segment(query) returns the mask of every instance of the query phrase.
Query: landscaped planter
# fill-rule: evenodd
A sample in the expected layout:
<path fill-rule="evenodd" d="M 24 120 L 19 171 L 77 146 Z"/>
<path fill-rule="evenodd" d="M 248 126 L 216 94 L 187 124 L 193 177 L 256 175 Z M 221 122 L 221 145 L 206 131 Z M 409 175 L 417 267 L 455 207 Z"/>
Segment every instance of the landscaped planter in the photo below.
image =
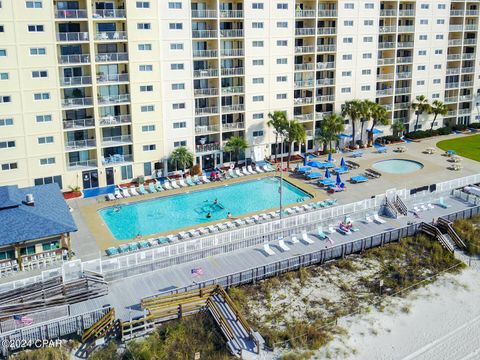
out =
<path fill-rule="evenodd" d="M 67 200 L 71 199 L 83 197 L 81 196 L 83 195 L 81 191 L 70 191 L 68 192 L 64 192 L 63 195 L 64 199 Z"/>

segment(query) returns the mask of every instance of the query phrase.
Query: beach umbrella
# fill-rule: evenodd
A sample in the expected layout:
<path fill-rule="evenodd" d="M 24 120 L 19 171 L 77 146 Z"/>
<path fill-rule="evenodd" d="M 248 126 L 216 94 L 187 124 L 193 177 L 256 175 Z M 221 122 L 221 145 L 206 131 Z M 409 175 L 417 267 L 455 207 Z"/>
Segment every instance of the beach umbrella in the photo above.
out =
<path fill-rule="evenodd" d="M 305 153 L 303 161 L 303 166 L 306 166 L 307 164 L 307 153 Z"/>
<path fill-rule="evenodd" d="M 332 162 L 333 159 L 332 154 L 333 153 L 329 153 L 328 156 L 327 160 L 328 162 Z"/>
<path fill-rule="evenodd" d="M 346 164 L 344 158 L 342 157 L 340 165 L 342 167 L 346 167 Z"/>
<path fill-rule="evenodd" d="M 325 172 L 324 178 L 325 177 L 326 178 L 330 178 L 331 176 L 331 174 L 328 168 L 327 168 Z"/>
<path fill-rule="evenodd" d="M 338 174 L 337 172 L 336 179 L 336 184 L 339 185 L 342 183 L 340 176 L 339 172 Z"/>

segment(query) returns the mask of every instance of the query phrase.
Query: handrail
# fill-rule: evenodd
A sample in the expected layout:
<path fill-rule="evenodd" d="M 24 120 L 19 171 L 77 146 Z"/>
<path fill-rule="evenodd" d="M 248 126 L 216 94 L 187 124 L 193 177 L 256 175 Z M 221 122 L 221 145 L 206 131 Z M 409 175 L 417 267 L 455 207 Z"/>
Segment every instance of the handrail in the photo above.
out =
<path fill-rule="evenodd" d="M 115 321 L 115 309 L 111 308 L 108 312 L 82 334 L 82 342 L 84 343 L 89 340 L 93 337 L 97 337 L 100 334 L 104 333 L 104 331 L 108 331 L 113 325 Z"/>
<path fill-rule="evenodd" d="M 407 207 L 399 196 L 397 195 L 395 200 L 395 204 L 396 204 L 399 211 L 402 215 L 406 216 L 408 213 L 408 209 Z"/>
<path fill-rule="evenodd" d="M 466 249 L 467 247 L 463 240 L 461 238 L 458 234 L 453 227 L 451 222 L 443 218 L 439 217 L 437 221 L 439 226 L 442 226 L 446 228 L 447 232 L 452 239 L 456 244 L 458 246 L 462 249 Z"/>
<path fill-rule="evenodd" d="M 452 253 L 454 252 L 454 248 L 453 247 L 443 236 L 443 235 L 437 227 L 433 225 L 423 222 L 422 222 L 420 227 L 420 231 L 421 230 L 427 234 L 436 238 L 441 244 L 445 248 Z"/>
<path fill-rule="evenodd" d="M 385 203 L 387 207 L 388 208 L 392 211 L 396 219 L 398 216 L 398 212 L 394 205 L 392 203 L 388 198 L 384 199 L 386 200 Z"/>

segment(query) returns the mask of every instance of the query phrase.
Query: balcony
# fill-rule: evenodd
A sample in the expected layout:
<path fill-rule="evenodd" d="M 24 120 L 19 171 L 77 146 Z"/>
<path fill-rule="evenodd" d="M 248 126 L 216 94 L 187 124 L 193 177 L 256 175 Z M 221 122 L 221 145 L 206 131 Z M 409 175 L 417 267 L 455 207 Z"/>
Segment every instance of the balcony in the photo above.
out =
<path fill-rule="evenodd" d="M 458 101 L 458 97 L 454 96 L 455 97 L 448 97 L 444 99 L 444 101 L 447 105 L 448 102 L 449 104 L 453 103 L 457 103 Z"/>
<path fill-rule="evenodd" d="M 295 71 L 313 71 L 315 68 L 315 64 L 313 63 L 305 63 L 303 64 L 295 64 Z"/>
<path fill-rule="evenodd" d="M 215 10 L 192 10 L 191 14 L 192 18 L 198 18 L 203 19 L 212 18 L 216 18 L 217 16 L 217 11 Z"/>
<path fill-rule="evenodd" d="M 459 16 L 462 17 L 464 16 L 464 10 L 451 10 L 450 12 L 450 16 L 455 17 Z"/>
<path fill-rule="evenodd" d="M 461 60 L 462 56 L 461 54 L 448 54 L 447 56 L 447 60 Z"/>
<path fill-rule="evenodd" d="M 476 55 L 473 53 L 464 53 L 462 57 L 463 60 L 472 60 L 476 58 Z"/>
<path fill-rule="evenodd" d="M 333 45 L 317 45 L 317 51 L 320 52 L 335 52 L 336 50 L 336 45 L 332 44 Z"/>
<path fill-rule="evenodd" d="M 415 15 L 415 10 L 411 9 L 407 9 L 405 10 L 399 10 L 399 17 L 414 17 Z"/>
<path fill-rule="evenodd" d="M 301 80 L 295 81 L 294 85 L 295 89 L 304 88 L 310 88 L 314 87 L 314 80 L 312 79 L 310 80 Z"/>
<path fill-rule="evenodd" d="M 98 167 L 98 163 L 97 160 L 91 159 L 93 160 L 89 160 L 74 162 L 68 162 L 67 165 L 67 169 L 68 171 L 85 170 L 96 168 Z"/>
<path fill-rule="evenodd" d="M 448 41 L 448 45 L 451 46 L 461 46 L 462 44 L 462 39 L 452 39 Z"/>
<path fill-rule="evenodd" d="M 466 24 L 465 27 L 465 31 L 474 31 L 478 29 L 478 25 L 476 24 Z"/>
<path fill-rule="evenodd" d="M 410 48 L 414 46 L 414 42 L 398 42 L 397 47 L 400 48 Z"/>
<path fill-rule="evenodd" d="M 98 96 L 98 102 L 100 105 L 104 105 L 121 103 L 130 102 L 130 95 L 128 94 L 119 94 L 121 95 L 116 95 Z"/>
<path fill-rule="evenodd" d="M 85 64 L 90 62 L 90 55 L 88 54 L 78 54 L 76 55 L 63 55 L 59 56 L 58 60 L 60 64 Z"/>
<path fill-rule="evenodd" d="M 216 106 L 213 106 L 209 107 L 195 108 L 195 115 L 207 115 L 218 114 L 219 112 L 219 108 Z"/>
<path fill-rule="evenodd" d="M 396 31 L 396 26 L 382 26 L 379 28 L 379 32 L 382 33 L 395 33 Z"/>
<path fill-rule="evenodd" d="M 463 42 L 464 45 L 476 45 L 477 41 L 477 39 L 472 39 L 468 38 L 470 39 L 464 39 Z"/>
<path fill-rule="evenodd" d="M 66 130 L 72 130 L 83 129 L 93 127 L 95 127 L 95 120 L 92 118 L 85 118 L 83 119 L 67 120 L 63 120 L 63 129 Z"/>
<path fill-rule="evenodd" d="M 330 111 L 326 111 L 328 112 L 316 112 L 315 115 L 315 119 L 318 120 L 324 120 L 322 119 L 329 115 L 333 113 Z"/>
<path fill-rule="evenodd" d="M 93 98 L 89 97 L 84 97 L 86 98 L 76 98 L 62 99 L 61 102 L 62 108 L 66 109 L 75 108 L 88 107 L 93 106 Z"/>
<path fill-rule="evenodd" d="M 322 79 L 317 79 L 316 81 L 316 85 L 319 86 L 330 86 L 334 84 L 334 79 L 332 78 L 324 78 Z"/>
<path fill-rule="evenodd" d="M 335 68 L 335 63 L 333 62 L 320 62 L 316 64 L 317 71 L 318 70 L 331 69 Z"/>
<path fill-rule="evenodd" d="M 466 16 L 478 16 L 479 14 L 479 10 L 466 10 L 465 12 Z"/>
<path fill-rule="evenodd" d="M 102 84 L 107 83 L 108 83 L 129 82 L 129 75 L 128 73 L 126 74 L 111 74 L 97 75 L 97 82 Z"/>
<path fill-rule="evenodd" d="M 460 74 L 460 68 L 447 68 L 446 73 L 448 75 L 455 75 Z"/>
<path fill-rule="evenodd" d="M 220 144 L 218 143 L 210 143 L 206 144 L 198 144 L 195 149 L 197 153 L 202 153 L 206 152 L 217 151 L 221 150 Z"/>
<path fill-rule="evenodd" d="M 465 67 L 461 69 L 461 72 L 464 73 L 473 73 L 475 72 L 475 68 L 473 67 Z"/>
<path fill-rule="evenodd" d="M 294 98 L 294 105 L 306 105 L 313 104 L 313 97 L 297 97 L 299 98 Z"/>
<path fill-rule="evenodd" d="M 471 114 L 472 110 L 473 109 L 459 109 L 458 111 L 458 115 L 464 115 Z"/>
<path fill-rule="evenodd" d="M 412 72 L 398 72 L 396 75 L 397 79 L 407 79 L 412 77 Z"/>
<path fill-rule="evenodd" d="M 195 127 L 195 131 L 196 135 L 201 135 L 211 133 L 219 132 L 220 130 L 220 125 L 216 124 L 218 125 L 196 125 Z"/>
<path fill-rule="evenodd" d="M 397 14 L 396 10 L 392 9 L 384 9 L 380 11 L 380 16 L 383 17 L 396 17 L 397 15 Z"/>
<path fill-rule="evenodd" d="M 232 29 L 230 30 L 220 30 L 220 36 L 223 38 L 232 38 L 243 37 L 244 35 L 244 30 L 242 29 Z"/>
<path fill-rule="evenodd" d="M 394 104 L 394 109 L 397 110 L 402 110 L 409 109 L 410 107 L 410 103 L 408 102 L 401 102 L 403 103 L 398 103 Z M 385 107 L 386 109 L 386 106 Z"/>
<path fill-rule="evenodd" d="M 75 10 L 55 10 L 55 18 L 58 19 L 85 19 L 88 17 L 87 10 L 85 9 L 79 9 Z"/>
<path fill-rule="evenodd" d="M 446 116 L 450 117 L 451 116 L 455 116 L 457 115 L 457 111 L 455 110 L 451 110 L 447 111 L 447 112 Z"/>
<path fill-rule="evenodd" d="M 221 56 L 226 56 L 230 57 L 239 56 L 243 56 L 244 54 L 244 50 L 242 49 L 221 49 Z"/>
<path fill-rule="evenodd" d="M 243 10 L 220 10 L 220 18 L 243 18 L 244 15 Z"/>
<path fill-rule="evenodd" d="M 110 155 L 106 157 L 102 157 L 102 165 L 106 166 L 107 165 L 111 166 L 112 165 L 119 165 L 133 162 L 133 155 L 129 154 L 113 154 L 115 155 Z"/>
<path fill-rule="evenodd" d="M 80 149 L 92 148 L 96 147 L 96 141 L 93 139 L 88 139 L 86 140 L 66 141 L 65 144 L 65 150 L 68 151 L 76 151 Z"/>
<path fill-rule="evenodd" d="M 333 95 L 318 95 L 320 96 L 316 96 L 316 102 L 318 103 L 322 103 L 333 102 L 335 100 L 335 96 Z"/>
<path fill-rule="evenodd" d="M 397 59 L 397 63 L 399 64 L 412 63 L 413 61 L 413 57 L 398 57 Z"/>
<path fill-rule="evenodd" d="M 415 31 L 415 27 L 413 26 L 398 26 L 398 32 L 401 33 L 409 32 L 413 32 Z"/>
<path fill-rule="evenodd" d="M 314 130 L 306 130 L 305 133 L 307 137 L 313 137 L 314 135 Z"/>
<path fill-rule="evenodd" d="M 102 147 L 106 147 L 119 146 L 128 144 L 132 143 L 132 136 L 130 135 L 122 135 L 118 136 L 104 137 L 102 139 Z"/>
<path fill-rule="evenodd" d="M 89 36 L 88 32 L 58 32 L 57 35 L 57 41 L 64 42 L 73 42 L 82 41 L 84 42 L 89 41 Z"/>
<path fill-rule="evenodd" d="M 449 31 L 452 32 L 461 32 L 463 29 L 463 25 L 450 25 L 449 27 Z"/>
<path fill-rule="evenodd" d="M 74 77 L 68 77 L 60 78 L 60 86 L 66 86 L 64 87 L 71 86 L 92 85 L 92 77 L 90 76 L 76 76 Z"/>
<path fill-rule="evenodd" d="M 199 70 L 194 70 L 193 74 L 194 78 L 213 77 L 217 77 L 218 75 L 218 69 L 203 69 Z"/>
<path fill-rule="evenodd" d="M 395 63 L 395 58 L 382 58 L 377 60 L 377 65 L 381 66 L 382 65 L 390 65 Z"/>
<path fill-rule="evenodd" d="M 296 46 L 295 48 L 295 52 L 296 54 L 313 53 L 315 52 L 315 46 Z"/>
<path fill-rule="evenodd" d="M 131 115 L 121 115 L 113 116 L 115 115 L 111 115 L 109 116 L 105 116 L 100 118 L 100 126 L 114 126 L 130 124 L 131 122 Z"/>
<path fill-rule="evenodd" d="M 407 94 L 411 92 L 411 88 L 409 87 L 403 87 L 401 88 L 396 88 L 395 90 L 395 94 L 398 95 Z"/>
<path fill-rule="evenodd" d="M 196 58 L 208 58 L 217 57 L 218 55 L 218 51 L 216 50 L 193 50 L 193 57 Z"/>
<path fill-rule="evenodd" d="M 236 112 L 240 112 L 244 111 L 244 105 L 242 104 L 234 104 L 230 105 L 222 106 L 222 113 Z"/>
<path fill-rule="evenodd" d="M 298 36 L 306 36 L 310 35 L 311 36 L 315 36 L 315 28 L 296 28 L 295 31 L 295 35 Z"/>
<path fill-rule="evenodd" d="M 318 12 L 318 17 L 337 17 L 337 10 L 329 10 L 319 9 Z"/>
<path fill-rule="evenodd" d="M 229 86 L 225 87 L 222 87 L 221 91 L 222 95 L 236 94 L 243 93 L 245 92 L 243 86 Z"/>
<path fill-rule="evenodd" d="M 92 15 L 94 20 L 103 19 L 122 19 L 126 18 L 126 11 L 122 9 L 94 9 Z"/>
<path fill-rule="evenodd" d="M 242 67 L 236 67 L 232 68 L 222 68 L 221 71 L 221 75 L 224 76 L 244 75 L 244 68 Z"/>
<path fill-rule="evenodd" d="M 195 38 L 217 38 L 218 34 L 217 30 L 192 30 L 192 37 Z"/>
<path fill-rule="evenodd" d="M 219 92 L 219 89 L 217 88 L 202 88 L 200 89 L 194 89 L 194 96 L 198 97 L 211 96 L 218 96 Z"/>
<path fill-rule="evenodd" d="M 392 80 L 394 77 L 394 73 L 386 73 L 382 74 L 377 74 L 377 81 Z"/>
<path fill-rule="evenodd" d="M 460 83 L 460 87 L 473 87 L 474 82 L 472 81 L 463 81 Z"/>
<path fill-rule="evenodd" d="M 244 122 L 235 122 L 231 123 L 223 123 L 222 126 L 222 130 L 225 131 L 232 131 L 243 130 L 245 129 L 245 125 Z"/>
<path fill-rule="evenodd" d="M 390 89 L 378 90 L 376 92 L 376 96 L 379 97 L 385 96 L 389 96 L 393 94 L 393 90 L 391 87 Z"/>
<path fill-rule="evenodd" d="M 296 10 L 295 15 L 298 18 L 315 18 L 316 16 L 316 12 L 313 8 L 313 10 Z"/>
<path fill-rule="evenodd" d="M 379 45 L 379 49 L 388 49 L 395 48 L 395 42 L 380 42 Z"/>
<path fill-rule="evenodd" d="M 317 31 L 318 35 L 331 35 L 336 34 L 336 28 L 334 27 L 325 27 L 321 28 L 318 28 Z"/>
<path fill-rule="evenodd" d="M 388 111 L 392 111 L 393 109 L 393 105 L 391 104 L 381 104 L 383 108 L 384 108 Z"/>
<path fill-rule="evenodd" d="M 98 62 L 119 62 L 128 61 L 128 53 L 100 53 L 102 54 L 97 54 L 95 57 L 95 61 Z"/>
<path fill-rule="evenodd" d="M 300 122 L 309 121 L 313 121 L 314 117 L 314 114 L 312 113 L 308 114 L 302 114 L 294 115 L 294 119 Z"/>
<path fill-rule="evenodd" d="M 116 41 L 127 40 L 127 32 L 125 31 L 108 31 L 106 32 L 100 32 L 95 34 L 95 40 L 100 41 Z"/>

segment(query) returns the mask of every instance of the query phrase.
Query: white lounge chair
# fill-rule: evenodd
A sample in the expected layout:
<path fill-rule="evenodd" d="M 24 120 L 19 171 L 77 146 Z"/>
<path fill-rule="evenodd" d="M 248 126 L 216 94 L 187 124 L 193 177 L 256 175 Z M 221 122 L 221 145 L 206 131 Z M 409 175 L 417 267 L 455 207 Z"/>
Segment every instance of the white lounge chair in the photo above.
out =
<path fill-rule="evenodd" d="M 259 166 L 256 166 L 255 169 L 256 172 L 259 173 L 263 173 L 266 171 L 264 170 Z"/>
<path fill-rule="evenodd" d="M 181 231 L 183 232 L 179 232 L 178 236 L 182 239 L 186 239 L 190 237 L 190 235 L 185 232 Z"/>
<path fill-rule="evenodd" d="M 240 177 L 245 175 L 239 170 L 241 169 L 236 168 L 234 171 L 237 176 Z"/>
<path fill-rule="evenodd" d="M 386 221 L 380 218 L 378 214 L 374 214 L 373 217 L 375 222 L 380 224 L 384 224 Z"/>
<path fill-rule="evenodd" d="M 116 199 L 114 195 L 115 194 L 109 193 L 107 195 L 107 200 L 110 201 L 114 201 Z"/>
<path fill-rule="evenodd" d="M 275 211 L 273 211 L 267 214 L 270 215 L 272 219 L 275 218 L 279 217 L 279 213 Z"/>
<path fill-rule="evenodd" d="M 251 218 L 246 218 L 245 221 L 247 224 L 254 224 L 255 222 L 255 220 L 250 217 Z"/>
<path fill-rule="evenodd" d="M 365 218 L 364 222 L 368 224 L 373 222 L 373 221 L 370 215 L 368 213 Z"/>
<path fill-rule="evenodd" d="M 217 227 L 213 225 L 208 225 L 210 226 L 207 226 L 208 231 L 210 231 L 210 233 L 213 233 L 218 231 L 218 228 Z"/>
<path fill-rule="evenodd" d="M 129 189 L 127 188 L 120 188 L 121 191 L 124 198 L 127 198 L 131 196 L 129 192 Z"/>
<path fill-rule="evenodd" d="M 279 241 L 279 247 L 285 252 L 290 250 L 290 248 L 286 245 L 284 240 L 282 239 L 280 240 Z"/>
<path fill-rule="evenodd" d="M 172 234 L 170 234 L 165 237 L 171 242 L 176 241 L 174 240 L 178 240 L 178 237 Z"/>
<path fill-rule="evenodd" d="M 309 238 L 307 233 L 308 232 L 304 231 L 302 233 L 302 239 L 305 243 L 309 244 L 313 244 L 315 242 Z"/>
<path fill-rule="evenodd" d="M 298 238 L 296 236 L 292 236 L 291 241 L 294 245 L 295 244 L 299 242 Z"/>
<path fill-rule="evenodd" d="M 287 208 L 283 211 L 289 215 L 291 215 L 295 213 L 295 211 L 290 208 Z"/>
<path fill-rule="evenodd" d="M 304 209 L 303 209 L 298 206 L 295 206 L 291 208 L 296 212 L 299 213 L 304 211 Z"/>
<path fill-rule="evenodd" d="M 416 213 L 417 211 L 417 213 L 422 211 L 418 206 L 414 206 L 413 208 Z"/>
<path fill-rule="evenodd" d="M 264 245 L 263 249 L 268 256 L 272 256 L 276 254 L 275 253 L 270 247 L 269 244 L 264 244 Z"/>
<path fill-rule="evenodd" d="M 232 229 L 236 227 L 236 225 L 231 222 L 227 222 L 223 224 L 227 227 L 227 228 Z"/>
<path fill-rule="evenodd" d="M 251 175 L 251 173 L 246 169 L 248 168 L 244 167 L 242 169 L 242 173 L 245 175 Z"/>
<path fill-rule="evenodd" d="M 421 203 L 420 208 L 424 211 L 428 211 L 429 209 L 426 205 L 422 204 Z"/>
<path fill-rule="evenodd" d="M 210 233 L 208 232 L 210 231 L 206 228 L 202 227 L 196 230 L 202 235 Z"/>
<path fill-rule="evenodd" d="M 114 194 L 116 199 L 120 199 L 124 197 L 123 196 L 120 190 L 121 189 L 116 188 L 114 191 Z"/>
<path fill-rule="evenodd" d="M 136 189 L 136 187 L 132 185 L 129 190 L 132 196 L 138 196 L 139 194 Z"/>
<path fill-rule="evenodd" d="M 171 185 L 174 189 L 178 189 L 181 187 L 177 184 L 176 180 L 170 180 Z"/>
<path fill-rule="evenodd" d="M 242 226 L 246 224 L 247 223 L 243 220 L 239 219 L 235 220 L 232 222 L 238 226 Z"/>
<path fill-rule="evenodd" d="M 267 165 L 263 165 L 262 169 L 266 172 L 268 172 L 275 171 L 273 170 Z"/>
<path fill-rule="evenodd" d="M 185 179 L 180 179 L 178 183 L 181 187 L 187 187 L 190 186 L 186 184 L 184 180 Z"/>
<path fill-rule="evenodd" d="M 201 180 L 201 181 L 205 183 L 209 183 L 211 182 L 207 177 L 206 175 L 202 175 Z"/>
<path fill-rule="evenodd" d="M 194 237 L 200 234 L 199 230 L 197 229 L 191 229 L 193 230 L 188 230 L 187 233 L 190 237 Z"/>
<path fill-rule="evenodd" d="M 166 190 L 172 190 L 173 188 L 168 180 L 167 180 L 163 183 L 163 187 L 164 186 Z"/>
<path fill-rule="evenodd" d="M 332 234 L 336 233 L 336 231 L 333 225 L 329 225 L 328 230 L 330 233 L 331 234 Z"/>
<path fill-rule="evenodd" d="M 251 165 L 249 165 L 248 164 L 247 169 L 251 174 L 255 174 L 258 172 L 254 170 L 253 170 Z"/>
<path fill-rule="evenodd" d="M 159 181 L 158 180 L 155 184 L 155 187 L 158 192 L 164 191 L 166 189 L 164 189 Z"/>
<path fill-rule="evenodd" d="M 312 206 L 308 204 L 305 204 L 301 206 L 305 211 L 309 211 L 313 209 L 313 208 Z"/>
<path fill-rule="evenodd" d="M 430 203 L 428 203 L 427 206 L 429 209 L 434 209 L 434 205 Z"/>
<path fill-rule="evenodd" d="M 216 226 L 218 230 L 222 231 L 226 229 L 226 226 L 225 225 L 221 223 L 222 224 L 217 224 Z"/>

